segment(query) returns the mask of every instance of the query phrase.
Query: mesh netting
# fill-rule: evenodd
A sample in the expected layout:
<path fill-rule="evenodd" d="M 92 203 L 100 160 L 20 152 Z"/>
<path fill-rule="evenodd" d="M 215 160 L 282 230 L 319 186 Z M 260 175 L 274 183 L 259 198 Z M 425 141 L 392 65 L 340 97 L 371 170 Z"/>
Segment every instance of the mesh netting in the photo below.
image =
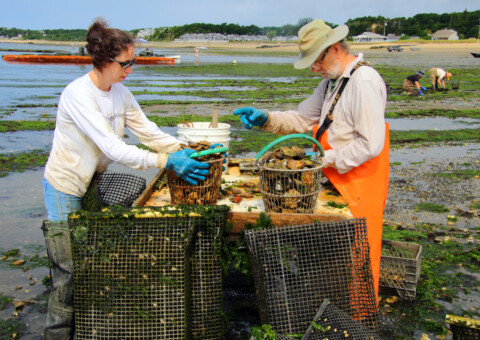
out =
<path fill-rule="evenodd" d="M 347 338 L 353 339 L 372 340 L 378 340 L 381 338 L 364 325 L 359 322 L 354 320 L 346 313 L 338 308 L 326 298 L 322 304 L 317 313 L 313 321 L 316 325 L 311 325 L 305 334 L 304 339 L 315 340 L 329 339 L 330 340 L 343 340 Z"/>
<path fill-rule="evenodd" d="M 74 269 L 74 293 L 76 339 L 151 339 L 155 338 L 172 339 L 187 339 L 190 333 L 189 305 L 190 301 L 190 257 L 193 221 L 190 217 L 177 217 L 133 218 L 123 218 L 69 219 L 69 226 L 71 230 L 72 250 Z"/>
<path fill-rule="evenodd" d="M 415 299 L 418 280 L 420 276 L 421 266 L 421 259 L 422 247 L 418 244 L 402 242 L 398 241 L 382 240 L 382 249 L 379 286 L 382 287 L 395 289 L 397 293 L 402 299 L 411 300 Z"/>
<path fill-rule="evenodd" d="M 191 300 L 192 332 L 193 339 L 224 339 L 224 331 L 223 297 L 222 276 L 222 269 L 220 261 L 221 237 L 225 225 L 226 213 L 218 213 L 208 218 L 204 218 L 196 220 L 193 242 L 193 249 L 191 263 L 191 284 L 192 296 Z"/>
<path fill-rule="evenodd" d="M 146 187 L 146 181 L 144 178 L 130 174 L 122 173 L 95 173 L 88 189 L 82 200 L 82 209 L 89 211 L 99 211 L 106 206 L 115 205 L 119 205 L 125 207 L 131 207 L 134 201 L 139 197 Z"/>
<path fill-rule="evenodd" d="M 322 173 L 320 165 L 312 168 L 296 170 L 283 169 L 283 170 L 269 168 L 259 164 L 260 170 L 259 176 L 260 180 L 260 189 L 266 212 L 295 213 L 313 213 L 321 187 L 321 183 Z"/>
<path fill-rule="evenodd" d="M 209 174 L 205 176 L 205 181 L 198 181 L 198 185 L 193 185 L 176 176 L 174 172 L 170 170 L 166 170 L 167 178 L 167 183 L 169 188 L 171 199 L 171 205 L 182 204 L 186 204 L 190 205 L 195 204 L 215 204 L 219 195 L 221 187 L 223 163 L 224 157 L 203 162 L 210 163 Z"/>
<path fill-rule="evenodd" d="M 245 232 L 245 236 L 249 250 L 259 305 L 262 324 L 270 324 L 279 333 L 285 334 L 305 332 L 314 317 L 320 304 L 327 298 L 351 317 L 376 332 L 378 328 L 378 312 L 370 263 L 365 219 L 353 219 L 349 220 L 316 223 Z"/>

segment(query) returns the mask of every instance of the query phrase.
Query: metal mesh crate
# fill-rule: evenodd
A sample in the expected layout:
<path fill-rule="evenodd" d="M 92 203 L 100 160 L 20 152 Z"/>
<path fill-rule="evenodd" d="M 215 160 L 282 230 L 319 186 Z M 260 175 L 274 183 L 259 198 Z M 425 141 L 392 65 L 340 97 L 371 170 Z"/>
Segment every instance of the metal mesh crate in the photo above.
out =
<path fill-rule="evenodd" d="M 270 324 L 278 333 L 285 334 L 304 332 L 313 319 L 320 304 L 327 298 L 353 318 L 375 332 L 378 327 L 378 313 L 371 270 L 365 219 L 353 219 L 347 220 L 318 223 L 244 232 L 249 250 L 260 310 L 260 317 L 263 324 Z"/>
<path fill-rule="evenodd" d="M 222 269 L 220 259 L 221 240 L 224 229 L 228 207 L 224 206 L 218 206 L 213 208 L 205 215 L 200 218 L 195 218 L 195 228 L 193 240 L 193 246 L 191 262 L 191 315 L 192 335 L 193 339 L 224 339 L 224 333 L 223 293 L 222 280 Z"/>
<path fill-rule="evenodd" d="M 382 248 L 380 268 L 380 275 L 379 286 L 381 287 L 394 289 L 401 299 L 415 300 L 417 284 L 420 276 L 421 266 L 421 262 L 422 246 L 418 244 L 402 242 L 398 241 L 382 240 Z"/>
<path fill-rule="evenodd" d="M 190 262 L 191 244 L 194 220 L 187 214 L 182 214 L 177 211 L 170 215 L 166 210 L 127 210 L 123 213 L 80 213 L 69 220 L 74 268 L 74 295 L 76 339 L 150 339 L 154 338 L 173 339 L 185 339 L 190 337 Z"/>
<path fill-rule="evenodd" d="M 476 340 L 480 339 L 480 320 L 477 320 L 466 317 L 462 317 L 453 315 L 446 314 L 446 322 L 450 325 L 450 329 L 452 332 L 453 340 Z"/>
<path fill-rule="evenodd" d="M 172 205 L 181 204 L 186 204 L 190 205 L 197 204 L 215 204 L 219 195 L 221 187 L 223 163 L 224 157 L 203 162 L 210 163 L 209 174 L 205 176 L 205 180 L 198 183 L 198 185 L 193 185 L 176 176 L 174 172 L 170 170 L 166 170 L 167 178 L 167 182 L 170 193 Z"/>

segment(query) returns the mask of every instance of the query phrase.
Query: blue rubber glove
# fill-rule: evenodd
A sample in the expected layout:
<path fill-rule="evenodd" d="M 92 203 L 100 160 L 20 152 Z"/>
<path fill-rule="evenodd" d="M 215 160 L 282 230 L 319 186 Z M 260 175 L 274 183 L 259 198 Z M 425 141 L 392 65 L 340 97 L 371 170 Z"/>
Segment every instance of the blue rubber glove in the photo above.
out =
<path fill-rule="evenodd" d="M 419 91 L 419 95 L 422 96 L 423 96 L 423 93 L 421 89 L 417 90 Z"/>
<path fill-rule="evenodd" d="M 421 90 L 426 91 L 427 89 L 423 86 L 421 86 Z"/>
<path fill-rule="evenodd" d="M 241 115 L 240 117 L 243 127 L 250 130 L 253 126 L 262 126 L 267 122 L 268 118 L 268 113 L 264 110 L 260 110 L 254 107 L 243 107 L 245 108 L 240 108 L 233 111 L 234 115 Z"/>
<path fill-rule="evenodd" d="M 198 180 L 205 181 L 205 175 L 209 174 L 209 171 L 207 169 L 211 166 L 207 163 L 199 162 L 189 157 L 189 155 L 197 151 L 191 149 L 184 149 L 177 152 L 169 154 L 165 168 L 169 170 L 174 171 L 175 175 L 180 178 L 193 185 L 198 185 Z"/>
<path fill-rule="evenodd" d="M 213 149 L 217 147 L 223 147 L 223 144 L 219 143 L 215 143 L 217 144 L 213 144 L 209 149 Z M 225 156 L 224 157 L 223 163 L 226 163 L 227 161 L 227 157 L 228 157 L 226 152 L 222 152 L 221 155 Z M 225 171 L 225 167 L 223 167 L 223 171 Z"/>

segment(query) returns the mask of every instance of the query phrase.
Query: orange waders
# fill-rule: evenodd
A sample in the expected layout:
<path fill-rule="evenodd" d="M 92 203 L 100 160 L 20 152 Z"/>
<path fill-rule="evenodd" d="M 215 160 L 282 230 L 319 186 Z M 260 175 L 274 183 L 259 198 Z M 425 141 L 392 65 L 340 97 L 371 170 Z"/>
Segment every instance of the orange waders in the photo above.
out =
<path fill-rule="evenodd" d="M 367 224 L 368 241 L 369 241 L 372 272 L 374 280 L 376 297 L 378 297 L 378 290 L 380 270 L 381 247 L 383 223 L 383 213 L 387 198 L 389 179 L 389 147 L 390 143 L 389 134 L 389 126 L 386 122 L 386 131 L 384 148 L 378 156 L 343 174 L 338 173 L 336 169 L 329 167 L 322 169 L 325 175 L 335 187 L 347 203 L 353 216 L 357 218 L 365 217 Z M 332 149 L 328 142 L 328 131 L 322 134 L 319 142 L 325 150 Z M 318 127 L 314 127 L 313 132 L 315 137 Z"/>

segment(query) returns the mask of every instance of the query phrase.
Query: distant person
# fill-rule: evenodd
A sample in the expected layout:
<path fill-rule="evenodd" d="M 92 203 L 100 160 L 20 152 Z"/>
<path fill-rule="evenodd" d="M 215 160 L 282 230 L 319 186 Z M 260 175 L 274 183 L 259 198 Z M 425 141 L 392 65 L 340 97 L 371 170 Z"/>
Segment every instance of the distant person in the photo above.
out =
<path fill-rule="evenodd" d="M 59 100 L 52 148 L 45 169 L 43 184 L 44 198 L 49 221 L 67 220 L 69 213 L 82 209 L 82 198 L 85 194 L 95 172 L 104 172 L 112 161 L 135 169 L 166 168 L 174 171 L 179 177 L 192 184 L 202 181 L 208 173 L 209 164 L 193 160 L 188 156 L 195 151 L 191 149 L 181 150 L 179 142 L 176 138 L 160 130 L 157 125 L 148 119 L 131 93 L 121 82 L 132 72 L 132 66 L 135 62 L 134 41 L 128 34 L 121 30 L 108 27 L 102 19 L 97 19 L 90 27 L 87 33 L 87 49 L 92 58 L 93 70 L 70 83 L 63 91 Z M 72 339 L 74 334 L 73 311 L 73 276 L 66 268 L 71 268 L 71 259 L 57 260 L 55 251 L 47 248 L 52 265 L 53 275 L 52 279 L 53 287 L 49 300 L 44 336 L 44 340 Z M 151 148 L 154 152 L 141 149 L 133 145 L 126 144 L 122 139 L 126 126 L 141 142 Z"/>
<path fill-rule="evenodd" d="M 438 90 L 439 85 L 440 87 L 441 85 L 444 90 L 445 88 L 445 79 L 450 80 L 452 74 L 451 73 L 440 68 L 430 68 L 429 71 L 430 82 L 432 86 L 432 90 Z"/>
<path fill-rule="evenodd" d="M 199 65 L 199 51 L 198 47 L 195 47 L 194 51 L 195 65 Z"/>
<path fill-rule="evenodd" d="M 423 96 L 423 94 L 422 90 L 426 91 L 425 87 L 421 86 L 420 81 L 420 79 L 424 77 L 425 75 L 423 71 L 418 71 L 416 74 L 408 76 L 404 81 L 403 86 L 404 93 L 410 95 L 419 95 Z"/>

